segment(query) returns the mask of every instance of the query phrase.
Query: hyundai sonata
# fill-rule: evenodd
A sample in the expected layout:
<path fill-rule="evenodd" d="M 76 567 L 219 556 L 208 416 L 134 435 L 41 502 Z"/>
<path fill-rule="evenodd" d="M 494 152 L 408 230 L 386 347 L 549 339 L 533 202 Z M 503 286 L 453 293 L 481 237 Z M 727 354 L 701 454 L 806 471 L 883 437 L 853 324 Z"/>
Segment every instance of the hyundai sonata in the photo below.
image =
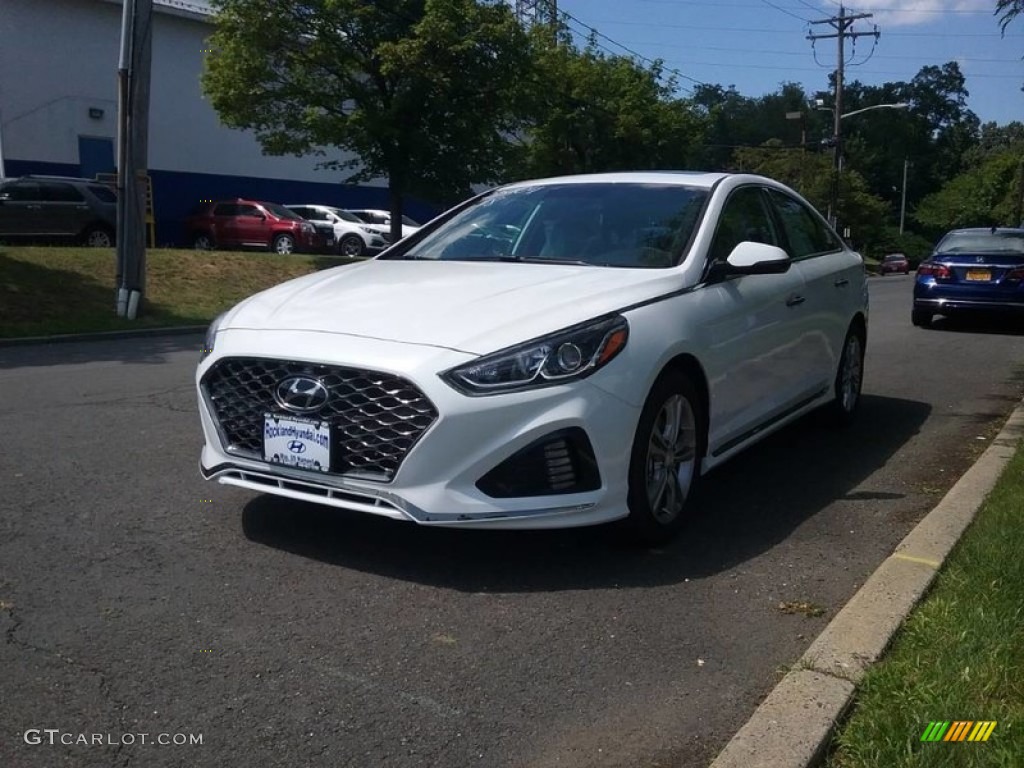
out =
<path fill-rule="evenodd" d="M 245 300 L 212 323 L 196 375 L 205 445 L 200 462 L 204 477 L 252 490 L 424 524 L 473 528 L 534 528 L 580 526 L 620 520 L 642 540 L 663 541 L 681 526 L 700 475 L 814 408 L 828 407 L 840 423 L 851 419 L 859 401 L 869 315 L 865 265 L 805 199 L 779 183 L 753 175 L 652 172 L 577 176 L 518 183 L 487 192 L 449 211 L 374 259 L 298 278 Z"/>

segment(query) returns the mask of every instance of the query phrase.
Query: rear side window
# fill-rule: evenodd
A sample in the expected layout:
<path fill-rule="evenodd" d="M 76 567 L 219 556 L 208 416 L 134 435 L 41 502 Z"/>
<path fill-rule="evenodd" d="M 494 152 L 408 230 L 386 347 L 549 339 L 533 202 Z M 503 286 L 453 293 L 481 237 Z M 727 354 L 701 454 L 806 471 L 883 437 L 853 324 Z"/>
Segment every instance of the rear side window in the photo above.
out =
<path fill-rule="evenodd" d="M 109 187 L 102 185 L 90 185 L 88 188 L 91 193 L 100 201 L 106 203 L 117 203 L 117 198 L 116 193 Z"/>
<path fill-rule="evenodd" d="M 842 249 L 840 243 L 819 218 L 800 202 L 774 189 L 769 189 L 768 193 L 781 220 L 785 234 L 789 244 L 790 255 L 794 258 L 801 258 Z"/>
<path fill-rule="evenodd" d="M 49 183 L 42 185 L 47 200 L 53 202 L 84 202 L 84 197 L 80 191 L 70 184 L 62 183 Z"/>
<path fill-rule="evenodd" d="M 214 207 L 213 214 L 215 216 L 233 216 L 238 215 L 239 206 L 237 204 L 229 203 L 219 203 Z"/>

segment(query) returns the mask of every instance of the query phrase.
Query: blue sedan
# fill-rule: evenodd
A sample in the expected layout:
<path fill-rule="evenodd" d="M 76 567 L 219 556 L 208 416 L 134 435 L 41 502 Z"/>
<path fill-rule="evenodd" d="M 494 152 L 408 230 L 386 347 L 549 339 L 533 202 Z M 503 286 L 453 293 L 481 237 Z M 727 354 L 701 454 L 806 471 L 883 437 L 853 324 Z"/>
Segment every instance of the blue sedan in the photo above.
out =
<path fill-rule="evenodd" d="M 915 280 L 912 319 L 914 326 L 929 327 L 934 315 L 950 316 L 970 311 L 1024 313 L 1024 228 L 993 228 L 954 229 L 941 239 L 928 259 L 920 264 Z"/>

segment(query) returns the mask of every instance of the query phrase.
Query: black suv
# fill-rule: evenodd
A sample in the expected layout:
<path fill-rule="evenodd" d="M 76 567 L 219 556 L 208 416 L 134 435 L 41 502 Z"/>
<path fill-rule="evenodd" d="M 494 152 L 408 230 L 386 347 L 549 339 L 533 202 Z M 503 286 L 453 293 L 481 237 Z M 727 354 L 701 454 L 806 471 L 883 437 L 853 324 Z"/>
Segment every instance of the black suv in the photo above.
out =
<path fill-rule="evenodd" d="M 93 180 L 69 177 L 43 176 L 26 176 L 21 178 L 0 180 L 0 240 L 38 241 L 71 240 L 93 247 L 108 247 L 114 245 L 116 228 L 116 194 L 111 187 Z"/>

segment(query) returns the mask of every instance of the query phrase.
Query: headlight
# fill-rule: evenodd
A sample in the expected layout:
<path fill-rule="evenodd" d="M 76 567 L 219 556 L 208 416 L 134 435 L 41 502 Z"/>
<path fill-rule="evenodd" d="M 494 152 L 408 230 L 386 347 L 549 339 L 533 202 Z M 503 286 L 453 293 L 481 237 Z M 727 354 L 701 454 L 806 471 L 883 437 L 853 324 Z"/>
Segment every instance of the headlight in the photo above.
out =
<path fill-rule="evenodd" d="M 213 352 L 215 342 L 215 338 L 220 325 L 227 313 L 225 312 L 215 318 L 211 323 L 207 331 L 201 354 L 200 363 Z"/>
<path fill-rule="evenodd" d="M 482 357 L 475 361 L 444 372 L 441 377 L 453 387 L 467 395 L 487 395 L 555 385 L 586 377 L 607 364 L 625 347 L 629 333 L 628 323 L 624 317 L 616 315 L 587 323 Z"/>
<path fill-rule="evenodd" d="M 302 231 L 309 233 L 315 232 L 315 227 L 311 224 L 307 223 L 303 223 L 301 226 Z"/>
<path fill-rule="evenodd" d="M 359 226 L 361 227 L 357 227 L 364 232 L 372 234 L 376 234 L 376 231 L 368 227 Z"/>

